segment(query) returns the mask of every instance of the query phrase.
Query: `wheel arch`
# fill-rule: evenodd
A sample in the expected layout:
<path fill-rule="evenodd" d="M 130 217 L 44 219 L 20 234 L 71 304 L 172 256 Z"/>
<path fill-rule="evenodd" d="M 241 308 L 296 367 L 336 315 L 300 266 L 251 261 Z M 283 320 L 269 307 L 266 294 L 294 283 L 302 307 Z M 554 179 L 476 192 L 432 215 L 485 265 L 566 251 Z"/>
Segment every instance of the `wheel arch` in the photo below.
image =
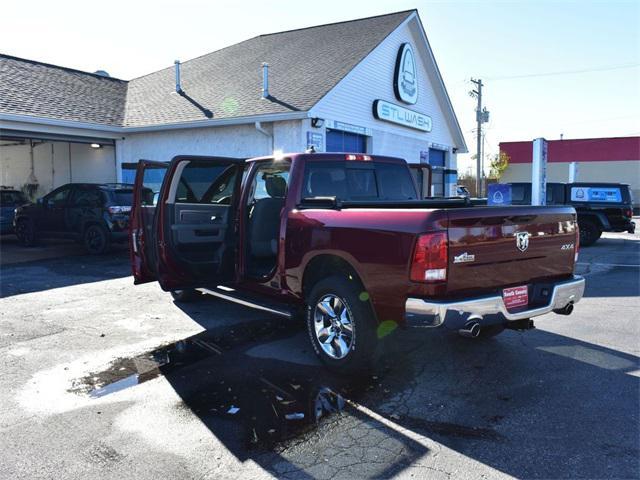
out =
<path fill-rule="evenodd" d="M 89 218 L 91 219 L 87 219 L 81 224 L 81 228 L 78 233 L 82 236 L 83 236 L 85 232 L 90 226 L 94 226 L 94 225 L 102 227 L 109 232 L 109 230 L 103 221 L 93 218 Z"/>
<path fill-rule="evenodd" d="M 603 230 L 607 230 L 611 228 L 607 218 L 605 214 L 600 212 L 591 212 L 587 213 L 577 213 L 578 223 L 586 221 L 594 223 L 599 229 Z"/>
<path fill-rule="evenodd" d="M 306 263 L 302 279 L 302 297 L 306 299 L 315 284 L 320 280 L 324 278 L 336 275 L 344 275 L 345 277 L 355 281 L 364 289 L 364 284 L 362 277 L 355 266 L 343 257 L 332 253 L 319 253 L 313 257 Z"/>

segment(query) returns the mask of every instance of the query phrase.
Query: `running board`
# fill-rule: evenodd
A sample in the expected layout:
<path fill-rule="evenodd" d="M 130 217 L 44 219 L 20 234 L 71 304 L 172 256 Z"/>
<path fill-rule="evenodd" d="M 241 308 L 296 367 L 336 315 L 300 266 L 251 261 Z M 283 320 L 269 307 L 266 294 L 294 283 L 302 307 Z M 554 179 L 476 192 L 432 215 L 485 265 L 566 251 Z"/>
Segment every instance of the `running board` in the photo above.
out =
<path fill-rule="evenodd" d="M 227 287 L 217 287 L 213 288 L 198 288 L 197 290 L 205 294 L 211 295 L 219 298 L 245 306 L 251 308 L 267 312 L 287 318 L 291 318 L 294 316 L 293 312 L 286 309 L 280 308 L 274 304 L 245 295 L 241 294 L 235 290 Z"/>

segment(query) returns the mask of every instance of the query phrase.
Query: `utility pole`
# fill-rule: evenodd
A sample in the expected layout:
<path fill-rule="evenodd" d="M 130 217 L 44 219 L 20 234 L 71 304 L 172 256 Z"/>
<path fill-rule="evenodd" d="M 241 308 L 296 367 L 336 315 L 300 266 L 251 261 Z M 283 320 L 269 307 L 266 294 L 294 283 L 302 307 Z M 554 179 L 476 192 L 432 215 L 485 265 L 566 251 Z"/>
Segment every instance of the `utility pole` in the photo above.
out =
<path fill-rule="evenodd" d="M 477 100 L 476 114 L 477 128 L 477 137 L 476 182 L 476 194 L 479 198 L 482 194 L 481 190 L 482 184 L 482 135 L 482 123 L 488 122 L 489 112 L 482 108 L 482 90 L 483 84 L 481 79 L 476 80 L 472 78 L 471 81 L 477 88 L 468 93 Z"/>

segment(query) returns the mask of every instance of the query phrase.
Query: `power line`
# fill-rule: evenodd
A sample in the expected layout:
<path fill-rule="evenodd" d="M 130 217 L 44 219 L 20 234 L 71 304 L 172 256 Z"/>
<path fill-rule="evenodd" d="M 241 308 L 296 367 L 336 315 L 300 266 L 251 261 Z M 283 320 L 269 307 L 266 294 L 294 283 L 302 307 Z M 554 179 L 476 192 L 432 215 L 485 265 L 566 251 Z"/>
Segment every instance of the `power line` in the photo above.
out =
<path fill-rule="evenodd" d="M 584 73 L 608 71 L 614 70 L 635 68 L 640 66 L 640 63 L 631 63 L 627 64 L 597 67 L 587 69 L 573 70 L 539 73 L 535 73 L 518 75 L 508 76 L 488 77 L 487 80 L 497 81 L 498 80 L 517 79 L 538 77 L 577 74 Z"/>

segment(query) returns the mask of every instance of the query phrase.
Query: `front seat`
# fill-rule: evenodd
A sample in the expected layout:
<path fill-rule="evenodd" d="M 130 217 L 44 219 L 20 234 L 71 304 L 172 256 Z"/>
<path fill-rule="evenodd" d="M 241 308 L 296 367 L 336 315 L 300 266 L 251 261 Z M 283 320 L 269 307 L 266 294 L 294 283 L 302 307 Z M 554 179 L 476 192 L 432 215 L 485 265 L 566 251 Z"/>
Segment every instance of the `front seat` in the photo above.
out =
<path fill-rule="evenodd" d="M 261 258 L 275 257 L 277 253 L 278 238 L 280 223 L 280 214 L 283 207 L 287 186 L 284 178 L 277 176 L 271 176 L 266 179 L 265 186 L 266 190 L 270 197 L 267 197 L 257 200 L 253 207 L 250 220 L 249 237 L 250 254 L 254 257 Z"/>

